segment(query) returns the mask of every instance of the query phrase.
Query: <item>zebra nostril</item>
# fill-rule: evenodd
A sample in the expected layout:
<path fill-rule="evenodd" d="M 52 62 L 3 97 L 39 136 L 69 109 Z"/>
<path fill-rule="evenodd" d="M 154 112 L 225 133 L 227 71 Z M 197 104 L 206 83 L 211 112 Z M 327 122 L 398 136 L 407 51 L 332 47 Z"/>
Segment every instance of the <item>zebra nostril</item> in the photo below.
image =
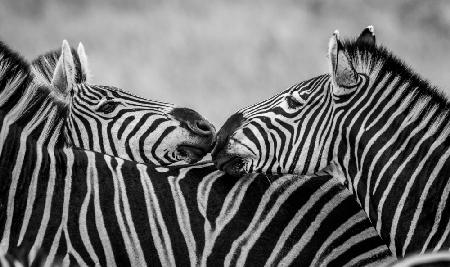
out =
<path fill-rule="evenodd" d="M 199 114 L 195 111 L 191 109 L 187 108 L 174 108 L 170 113 L 174 118 L 180 122 L 183 127 L 187 129 L 194 134 L 204 137 L 206 136 L 210 141 L 215 138 L 216 131 L 213 125 L 205 119 Z"/>
<path fill-rule="evenodd" d="M 197 121 L 196 124 L 197 128 L 202 131 L 207 132 L 214 132 L 215 130 L 213 126 L 209 123 L 205 121 L 201 120 L 202 121 Z"/>
<path fill-rule="evenodd" d="M 215 129 L 213 125 L 208 122 L 204 120 L 196 120 L 198 121 L 194 121 L 193 126 L 191 129 L 192 130 L 196 133 L 200 135 L 207 136 L 214 136 L 215 134 Z"/>

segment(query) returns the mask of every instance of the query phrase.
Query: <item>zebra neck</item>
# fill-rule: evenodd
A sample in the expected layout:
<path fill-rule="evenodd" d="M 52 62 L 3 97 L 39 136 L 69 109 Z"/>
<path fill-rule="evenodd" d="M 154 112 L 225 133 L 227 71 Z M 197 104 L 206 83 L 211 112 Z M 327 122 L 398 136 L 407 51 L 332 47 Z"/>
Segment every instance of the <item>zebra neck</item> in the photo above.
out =
<path fill-rule="evenodd" d="M 3 114 L 10 112 L 14 107 L 26 93 L 33 79 L 30 73 L 30 65 L 17 54 L 9 49 L 7 46 L 0 41 L 0 112 Z"/>
<path fill-rule="evenodd" d="M 372 90 L 375 94 L 366 93 L 352 113 L 342 118 L 341 138 L 338 144 L 334 144 L 335 157 L 351 188 L 356 192 L 357 198 L 384 240 L 388 242 L 392 251 L 397 255 L 402 255 L 419 250 L 438 249 L 443 246 L 450 246 L 450 229 L 447 225 L 450 219 L 448 198 L 450 194 L 450 127 L 448 110 L 442 108 L 443 102 L 423 92 L 419 94 L 416 88 L 409 88 L 404 84 L 396 83 L 395 79 L 388 82 L 383 90 Z M 424 234 L 431 233 L 430 237 Z"/>
<path fill-rule="evenodd" d="M 0 193 L 0 220 L 4 214 L 4 209 L 8 207 L 8 199 L 11 195 L 10 191 L 15 187 L 25 190 L 29 178 L 32 174 L 25 175 L 22 170 L 29 170 L 37 162 L 36 154 L 38 150 L 41 156 L 44 151 L 51 151 L 63 145 L 63 137 L 62 130 L 64 122 L 64 112 L 59 105 L 55 103 L 48 90 L 40 85 L 36 84 L 31 81 L 24 86 L 22 85 L 18 86 L 18 91 L 21 87 L 25 87 L 17 95 L 13 88 L 3 87 L 1 94 L 6 94 L 6 100 L 0 96 L 0 99 L 5 100 L 0 107 Z M 24 180 L 19 180 L 18 177 L 29 177 Z M 11 90 L 11 94 L 7 94 L 7 90 Z"/>
<path fill-rule="evenodd" d="M 50 120 L 54 117 L 49 104 L 45 103 L 49 94 L 44 93 L 49 91 L 33 82 L 33 77 L 30 73 L 30 67 L 28 63 L 4 44 L 0 42 L 0 163 L 11 164 L 14 160 L 14 155 L 18 150 L 17 144 L 25 144 L 32 140 L 27 137 L 31 135 L 30 130 L 35 129 L 42 130 L 50 128 L 46 121 Z M 7 175 L 2 170 L 2 178 Z M 46 124 L 48 127 L 41 127 Z"/>
<path fill-rule="evenodd" d="M 58 98 L 47 85 L 39 83 L 35 76 L 31 74 L 30 65 L 26 62 L 18 55 L 9 49 L 7 46 L 0 42 L 0 152 L 2 151 L 6 140 L 12 141 L 10 138 L 18 142 L 21 135 L 26 135 L 28 142 L 32 142 L 33 137 L 35 143 L 39 138 L 42 143 L 47 142 L 51 132 L 59 131 L 67 113 L 67 107 L 63 100 Z M 59 132 L 52 136 L 60 136 Z M 13 134 L 14 132 L 15 136 L 7 136 Z M 36 130 L 41 132 L 37 132 L 31 133 Z"/>
<path fill-rule="evenodd" d="M 20 99 L 17 100 L 15 105 L 11 105 L 9 110 L 0 108 L 0 154 L 5 145 L 9 145 L 15 142 L 24 142 L 46 144 L 53 138 L 62 140 L 58 144 L 62 142 L 64 137 L 62 133 L 62 127 L 65 122 L 67 112 L 65 107 L 56 103 L 45 87 L 31 83 Z"/>

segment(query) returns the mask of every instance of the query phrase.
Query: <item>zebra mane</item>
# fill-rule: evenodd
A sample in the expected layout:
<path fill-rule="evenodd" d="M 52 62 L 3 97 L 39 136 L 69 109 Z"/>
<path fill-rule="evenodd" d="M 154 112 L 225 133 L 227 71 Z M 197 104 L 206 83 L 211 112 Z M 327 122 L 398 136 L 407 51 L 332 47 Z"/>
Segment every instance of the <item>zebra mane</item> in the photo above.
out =
<path fill-rule="evenodd" d="M 23 94 L 29 86 L 32 80 L 30 73 L 30 67 L 28 63 L 18 54 L 10 49 L 7 45 L 0 41 L 0 108 L 2 108 L 9 102 L 19 99 Z"/>
<path fill-rule="evenodd" d="M 0 108 L 2 117 L 8 115 L 11 122 L 20 127 L 31 121 L 48 121 L 48 129 L 60 128 L 65 121 L 68 108 L 65 102 L 63 101 L 55 94 L 50 86 L 37 81 L 31 70 L 31 65 L 18 54 L 12 50 L 0 40 Z"/>
<path fill-rule="evenodd" d="M 42 79 L 46 83 L 50 84 L 52 80 L 55 69 L 61 54 L 61 48 L 52 50 L 44 54 L 40 55 L 32 61 L 32 69 L 35 75 Z M 81 67 L 81 63 L 77 51 L 71 47 L 71 50 L 75 65 L 75 83 L 81 83 L 86 82 L 86 75 L 82 73 Z"/>
<path fill-rule="evenodd" d="M 430 85 L 430 82 L 423 78 L 409 67 L 404 61 L 400 59 L 384 46 L 376 45 L 372 45 L 366 42 L 358 42 L 356 40 L 344 40 L 342 43 L 344 49 L 347 53 L 355 66 L 364 67 L 370 74 L 374 71 L 378 71 L 378 77 L 385 77 L 386 75 L 393 74 L 399 77 L 401 83 L 407 85 L 406 90 L 414 90 L 418 97 L 431 99 L 429 102 L 427 109 L 434 107 L 445 111 L 450 110 L 450 100 L 438 87 Z"/>

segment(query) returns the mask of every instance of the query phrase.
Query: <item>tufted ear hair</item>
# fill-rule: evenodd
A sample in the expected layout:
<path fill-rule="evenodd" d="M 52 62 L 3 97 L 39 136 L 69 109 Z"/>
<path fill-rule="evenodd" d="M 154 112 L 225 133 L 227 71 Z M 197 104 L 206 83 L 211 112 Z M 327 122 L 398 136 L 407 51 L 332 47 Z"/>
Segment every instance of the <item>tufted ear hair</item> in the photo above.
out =
<path fill-rule="evenodd" d="M 64 95 L 69 94 L 73 87 L 76 82 L 75 77 L 76 73 L 76 69 L 73 56 L 71 50 L 70 46 L 65 39 L 62 44 L 62 51 L 55 69 L 51 83 L 55 87 Z"/>
<path fill-rule="evenodd" d="M 357 85 L 358 76 L 351 62 L 343 48 L 343 46 L 339 38 L 339 32 L 336 30 L 330 39 L 329 44 L 328 53 L 330 62 L 329 63 L 330 70 L 333 81 L 337 87 L 349 88 Z"/>
<path fill-rule="evenodd" d="M 81 81 L 89 82 L 91 77 L 88 62 L 88 60 L 83 44 L 80 42 L 77 49 L 77 52 L 80 63 L 80 69 Z"/>
<path fill-rule="evenodd" d="M 374 27 L 371 25 L 370 25 L 363 30 L 357 40 L 357 42 L 366 43 L 371 45 L 375 45 L 376 44 L 376 40 L 374 31 Z"/>

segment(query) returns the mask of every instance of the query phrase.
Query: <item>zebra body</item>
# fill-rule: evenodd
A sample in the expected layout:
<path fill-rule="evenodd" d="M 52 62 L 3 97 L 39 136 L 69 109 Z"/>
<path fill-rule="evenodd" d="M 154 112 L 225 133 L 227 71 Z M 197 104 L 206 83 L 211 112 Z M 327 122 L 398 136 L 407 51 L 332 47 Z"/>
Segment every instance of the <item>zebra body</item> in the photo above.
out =
<path fill-rule="evenodd" d="M 328 264 L 349 265 L 373 264 L 392 260 L 388 250 L 345 188 L 325 174 L 312 177 L 281 176 L 269 183 L 260 175 L 250 175 L 243 179 L 236 179 L 216 170 L 212 164 L 202 164 L 185 167 L 155 168 L 154 164 L 143 164 L 97 152 L 67 146 L 61 132 L 64 125 L 64 116 L 60 112 L 60 102 L 55 103 L 49 88 L 35 83 L 25 63 L 1 43 L 0 51 L 4 76 L 0 77 L 0 123 L 0 170 L 2 174 L 0 182 L 0 250 L 8 252 L 18 247 L 30 251 L 29 260 L 35 262 L 37 249 L 47 252 L 44 265 L 54 263 L 55 259 L 61 259 L 64 266 L 72 264 L 114 266 L 121 265 L 142 266 L 205 265 L 278 264 Z"/>
<path fill-rule="evenodd" d="M 40 185 L 47 190 L 39 190 L 32 176 L 28 187 L 22 184 L 37 168 L 25 168 L 21 177 L 13 177 L 12 182 L 18 179 L 16 188 L 25 188 L 21 192 L 10 189 L 9 193 L 21 196 L 10 203 L 2 238 L 2 245 L 8 243 L 10 247 L 20 245 L 25 241 L 32 242 L 31 252 L 39 248 L 49 252 L 44 264 L 49 264 L 62 258 L 63 265 L 140 266 L 213 266 L 217 264 L 229 266 L 256 265 L 307 265 L 356 266 L 377 264 L 392 260 L 390 253 L 357 204 L 350 192 L 330 176 L 304 177 L 285 175 L 269 183 L 260 175 L 253 175 L 237 180 L 217 170 L 210 164 L 183 168 L 159 169 L 93 152 L 67 148 L 42 155 L 42 162 L 48 162 L 50 174 L 53 165 L 56 173 Z"/>
<path fill-rule="evenodd" d="M 383 47 L 376 46 L 372 28 L 367 28 L 356 41 L 340 42 L 337 31 L 332 37 L 329 45 L 330 73 L 305 81 L 270 99 L 243 109 L 231 117 L 218 133 L 218 140 L 213 157 L 219 167 L 233 173 L 258 171 L 277 173 L 291 173 L 308 174 L 330 165 L 356 195 L 358 200 L 381 236 L 389 246 L 394 255 L 401 256 L 411 253 L 440 250 L 450 248 L 450 137 L 449 100 L 420 78 Z"/>

